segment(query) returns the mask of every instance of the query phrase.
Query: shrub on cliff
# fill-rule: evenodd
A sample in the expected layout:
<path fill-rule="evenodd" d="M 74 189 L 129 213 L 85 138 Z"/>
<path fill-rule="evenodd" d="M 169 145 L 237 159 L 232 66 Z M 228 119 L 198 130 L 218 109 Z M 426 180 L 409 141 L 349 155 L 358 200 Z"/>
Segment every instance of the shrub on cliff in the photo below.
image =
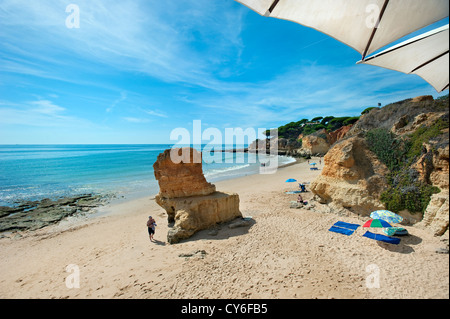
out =
<path fill-rule="evenodd" d="M 368 114 L 371 110 L 377 108 L 375 107 L 369 107 L 367 108 L 361 112 L 361 115 Z"/>
<path fill-rule="evenodd" d="M 389 186 L 381 195 L 380 200 L 386 205 L 386 209 L 396 212 L 407 210 L 412 213 L 422 212 L 423 213 L 428 205 L 432 195 L 440 192 L 439 188 L 427 184 L 419 180 L 417 171 L 410 169 L 407 167 L 403 167 L 399 170 L 391 173 L 387 178 Z"/>
<path fill-rule="evenodd" d="M 411 146 L 409 150 L 407 155 L 408 159 L 414 159 L 420 155 L 422 151 L 423 144 L 436 137 L 442 134 L 442 130 L 449 127 L 448 117 L 444 117 L 437 120 L 433 125 L 429 127 L 423 126 L 419 128 L 410 136 L 410 140 Z"/>
<path fill-rule="evenodd" d="M 370 130 L 366 134 L 366 140 L 370 150 L 377 155 L 378 159 L 382 162 L 388 167 L 390 171 L 395 171 L 399 170 L 401 166 L 405 159 L 408 147 L 408 143 L 401 139 L 397 138 L 394 134 L 387 130 L 383 128 Z"/>
<path fill-rule="evenodd" d="M 370 150 L 389 168 L 390 173 L 387 177 L 389 188 L 382 193 L 380 200 L 386 205 L 386 209 L 397 212 L 406 209 L 412 213 L 420 212 L 424 212 L 433 194 L 438 193 L 439 189 L 420 180 L 417 172 L 409 167 L 422 153 L 422 144 L 441 134 L 442 128 L 449 126 L 444 121 L 438 120 L 435 124 L 429 127 L 420 128 L 406 139 L 401 138 L 384 128 L 370 130 L 366 134 L 366 140 Z"/>

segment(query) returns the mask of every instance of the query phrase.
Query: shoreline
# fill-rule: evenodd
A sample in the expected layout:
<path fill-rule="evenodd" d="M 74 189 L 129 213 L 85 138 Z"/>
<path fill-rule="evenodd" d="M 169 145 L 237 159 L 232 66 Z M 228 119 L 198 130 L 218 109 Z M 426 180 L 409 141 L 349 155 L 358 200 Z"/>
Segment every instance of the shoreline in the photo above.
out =
<path fill-rule="evenodd" d="M 307 162 L 287 165 L 270 175 L 256 174 L 215 183 L 218 191 L 237 192 L 240 197 L 240 209 L 243 216 L 252 216 L 251 226 L 231 229 L 225 224 L 218 225 L 214 230 L 203 230 L 188 239 L 172 246 L 167 243 L 167 213 L 148 196 L 141 198 L 108 205 L 107 215 L 49 226 L 17 238 L 0 238 L 0 248 L 6 258 L 0 259 L 0 298 L 81 298 L 220 299 L 281 299 L 336 298 L 340 299 L 419 298 L 448 298 L 448 256 L 436 254 L 433 249 L 441 242 L 426 231 L 413 227 L 406 227 L 412 236 L 402 239 L 403 244 L 397 247 L 386 245 L 361 237 L 364 230 L 360 228 L 353 236 L 345 236 L 329 232 L 330 226 L 338 220 L 362 225 L 364 218 L 356 216 L 339 216 L 318 203 L 308 209 L 289 209 L 289 202 L 296 197 L 284 193 L 298 185 L 285 182 L 287 178 L 295 178 L 300 182 L 312 182 L 320 172 L 309 170 Z M 375 264 L 380 268 L 380 289 L 366 288 L 366 266 Z M 70 264 L 79 267 L 80 288 L 72 289 L 65 284 L 70 273 L 66 269 Z M 145 224 L 149 214 L 158 222 L 154 242 L 150 243 Z M 306 192 L 303 199 L 310 201 L 313 193 Z M 204 250 L 205 254 L 195 254 Z"/>
<path fill-rule="evenodd" d="M 83 194 L 76 194 L 65 196 L 47 197 L 40 200 L 23 200 L 15 202 L 14 205 L 4 206 L 0 206 L 0 236 L 5 237 L 18 232 L 31 231 L 52 225 L 60 222 L 69 217 L 73 219 L 90 218 L 107 215 L 109 206 L 149 197 L 153 199 L 158 193 L 148 195 L 143 191 L 124 193 L 111 193 L 99 194 L 95 193 Z M 225 176 L 213 182 L 216 183 L 223 181 L 233 180 L 238 178 L 258 174 L 258 171 L 240 176 Z M 302 162 L 302 159 L 291 157 L 295 161 L 278 166 L 277 169 L 281 169 Z M 39 212 L 34 215 L 35 219 L 30 221 L 28 215 L 24 212 Z M 79 199 L 90 201 L 92 203 L 81 203 L 77 205 Z M 13 217 L 18 214 L 17 218 Z M 4 228 L 1 224 L 5 224 Z M 46 216 L 47 211 L 49 216 Z"/>
<path fill-rule="evenodd" d="M 104 209 L 108 206 L 112 206 L 129 202 L 139 200 L 147 199 L 154 200 L 157 193 L 152 194 L 148 194 L 146 195 L 142 194 L 138 195 L 132 194 L 128 197 L 120 196 L 114 196 L 110 201 L 110 202 L 103 206 L 99 207 L 100 210 Z M 218 184 L 227 183 L 251 176 L 257 175 L 260 173 L 252 173 L 254 174 L 249 174 L 241 176 L 233 176 L 226 178 L 213 182 L 214 184 Z M 281 165 L 277 169 L 281 169 L 289 167 L 297 164 L 306 162 L 306 159 L 300 158 L 292 158 L 296 160 L 295 161 Z M 97 212 L 90 216 L 98 215 L 102 215 L 107 214 L 107 212 L 103 212 L 100 214 Z"/>

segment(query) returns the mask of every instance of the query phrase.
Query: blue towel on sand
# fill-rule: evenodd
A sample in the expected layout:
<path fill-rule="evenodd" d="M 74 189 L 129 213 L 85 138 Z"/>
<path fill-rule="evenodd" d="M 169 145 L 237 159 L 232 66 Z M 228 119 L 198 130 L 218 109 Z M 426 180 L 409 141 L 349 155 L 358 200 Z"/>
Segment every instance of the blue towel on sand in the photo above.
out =
<path fill-rule="evenodd" d="M 353 234 L 354 232 L 354 230 L 338 227 L 334 226 L 331 226 L 331 229 L 330 227 L 329 231 L 342 234 L 349 236 Z"/>
<path fill-rule="evenodd" d="M 348 229 L 355 230 L 361 225 L 348 223 L 340 221 L 339 221 L 337 222 L 332 226 L 335 226 Z"/>
<path fill-rule="evenodd" d="M 340 221 L 337 221 L 329 230 L 329 231 L 338 233 L 343 234 L 349 236 L 353 234 L 354 232 L 360 225 L 348 223 Z"/>
<path fill-rule="evenodd" d="M 382 235 L 378 234 L 370 233 L 372 232 L 367 231 L 363 236 L 371 239 L 397 245 L 399 244 L 401 240 L 399 238 L 395 238 Z"/>

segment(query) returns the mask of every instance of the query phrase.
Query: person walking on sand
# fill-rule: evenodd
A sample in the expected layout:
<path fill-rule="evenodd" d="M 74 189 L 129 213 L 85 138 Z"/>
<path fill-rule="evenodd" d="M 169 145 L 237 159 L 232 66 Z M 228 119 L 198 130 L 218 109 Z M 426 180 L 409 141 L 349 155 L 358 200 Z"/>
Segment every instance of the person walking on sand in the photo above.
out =
<path fill-rule="evenodd" d="M 155 221 L 152 216 L 149 216 L 149 218 L 147 222 L 148 231 L 149 235 L 150 241 L 153 241 L 153 237 L 155 233 L 155 226 L 157 226 Z"/>

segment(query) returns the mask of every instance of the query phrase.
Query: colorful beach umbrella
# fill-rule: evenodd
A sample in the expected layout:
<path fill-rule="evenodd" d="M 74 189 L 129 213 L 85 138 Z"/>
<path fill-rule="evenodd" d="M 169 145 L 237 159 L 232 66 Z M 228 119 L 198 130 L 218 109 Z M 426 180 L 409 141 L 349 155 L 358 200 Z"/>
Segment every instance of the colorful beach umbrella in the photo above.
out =
<path fill-rule="evenodd" d="M 287 182 L 296 182 L 297 180 L 291 178 L 287 180 L 285 181 Z"/>
<path fill-rule="evenodd" d="M 392 228 L 387 228 L 383 229 L 383 232 L 389 236 L 404 236 L 408 235 L 408 231 L 404 228 L 400 227 L 390 227 Z"/>
<path fill-rule="evenodd" d="M 363 227 L 379 228 L 383 228 L 392 227 L 387 221 L 380 219 L 372 219 L 364 223 Z"/>
<path fill-rule="evenodd" d="M 380 219 L 386 221 L 390 223 L 400 223 L 403 221 L 403 217 L 395 213 L 388 210 L 378 210 L 371 213 L 370 216 L 373 219 Z"/>

